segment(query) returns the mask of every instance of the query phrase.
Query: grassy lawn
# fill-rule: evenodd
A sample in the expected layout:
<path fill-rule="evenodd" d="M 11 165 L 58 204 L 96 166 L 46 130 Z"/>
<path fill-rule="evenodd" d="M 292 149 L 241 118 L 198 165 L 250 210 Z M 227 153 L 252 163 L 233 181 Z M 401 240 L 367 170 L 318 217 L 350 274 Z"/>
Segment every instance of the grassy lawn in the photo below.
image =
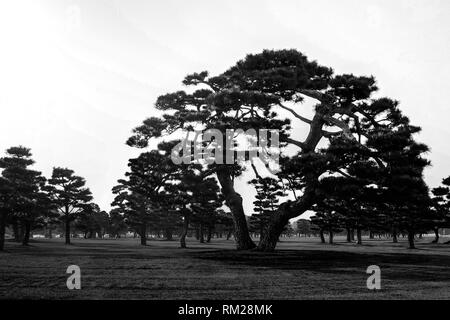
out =
<path fill-rule="evenodd" d="M 211 244 L 199 244 L 192 240 L 188 243 L 189 249 L 178 249 L 178 241 L 149 241 L 149 246 L 141 247 L 138 243 L 139 239 L 99 240 L 74 239 L 72 246 L 65 246 L 62 239 L 33 241 L 28 248 L 8 241 L 5 253 L 0 253 L 0 298 L 65 299 L 409 299 L 450 299 L 450 245 L 441 244 L 435 245 L 429 244 L 430 238 L 418 243 L 418 250 L 408 250 L 404 241 L 395 244 L 382 240 L 365 240 L 365 245 L 345 244 L 341 238 L 336 245 L 320 244 L 317 239 L 283 239 L 275 253 L 237 252 L 233 250 L 234 242 L 214 239 Z M 367 267 L 374 264 L 381 268 L 382 290 L 376 292 L 366 289 Z M 81 267 L 81 290 L 68 290 L 66 286 L 66 269 L 71 263 Z"/>

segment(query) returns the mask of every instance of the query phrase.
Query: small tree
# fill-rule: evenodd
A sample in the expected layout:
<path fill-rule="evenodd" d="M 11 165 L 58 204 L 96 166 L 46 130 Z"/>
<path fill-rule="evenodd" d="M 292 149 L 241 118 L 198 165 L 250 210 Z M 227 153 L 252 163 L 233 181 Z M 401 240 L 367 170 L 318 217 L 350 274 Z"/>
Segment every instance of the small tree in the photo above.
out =
<path fill-rule="evenodd" d="M 13 189 L 10 183 L 6 178 L 0 177 L 0 251 L 4 251 L 4 246 L 5 234 L 7 218 L 11 211 L 10 206 L 10 200 L 13 194 Z"/>
<path fill-rule="evenodd" d="M 32 155 L 29 148 L 21 147 L 10 147 L 6 152 L 6 156 L 0 159 L 0 168 L 4 168 L 2 174 L 4 178 L 3 190 L 10 190 L 3 195 L 3 209 L 4 215 L 1 219 L 5 219 L 9 211 L 9 216 L 15 225 L 17 223 L 22 231 L 19 236 L 19 228 L 14 228 L 16 240 L 21 240 L 23 245 L 28 245 L 31 229 L 35 221 L 39 216 L 44 214 L 49 204 L 46 193 L 42 191 L 45 184 L 45 178 L 41 176 L 40 172 L 32 170 L 28 167 L 35 163 L 31 158 Z"/>
<path fill-rule="evenodd" d="M 53 203 L 57 206 L 60 214 L 60 220 L 65 224 L 65 244 L 70 244 L 71 223 L 76 219 L 81 212 L 87 208 L 87 206 L 92 199 L 91 191 L 85 187 L 86 182 L 84 178 L 75 175 L 73 170 L 57 167 L 53 169 L 52 177 L 49 180 L 49 186 L 48 190 L 52 198 Z"/>
<path fill-rule="evenodd" d="M 311 221 L 306 219 L 298 219 L 296 223 L 296 233 L 300 236 L 310 236 L 312 232 L 311 223 Z"/>
<path fill-rule="evenodd" d="M 142 153 L 138 158 L 130 159 L 128 165 L 130 169 L 126 174 L 127 179 L 118 180 L 119 184 L 113 188 L 113 192 L 116 196 L 112 204 L 115 207 L 119 208 L 124 215 L 126 223 L 139 233 L 141 240 L 141 245 L 146 245 L 147 231 L 148 227 L 152 224 L 159 229 L 164 218 L 162 211 L 168 209 L 167 200 L 167 194 L 164 188 L 178 175 L 180 168 L 172 162 L 169 151 L 173 143 L 163 143 L 158 146 L 158 150 Z"/>
<path fill-rule="evenodd" d="M 432 194 L 433 196 L 431 200 L 432 206 L 432 217 L 431 226 L 435 234 L 435 238 L 432 243 L 438 243 L 439 239 L 439 228 L 446 228 L 450 226 L 450 176 L 442 180 L 442 185 L 438 187 L 432 189 Z"/>
<path fill-rule="evenodd" d="M 269 221 L 273 215 L 277 212 L 279 205 L 279 198 L 286 195 L 283 190 L 283 186 L 280 181 L 269 177 L 261 178 L 263 177 L 259 177 L 248 182 L 253 185 L 254 185 L 257 193 L 255 198 L 253 211 L 257 214 L 253 214 L 251 217 L 253 227 L 257 227 L 260 236 L 262 238 Z"/>
<path fill-rule="evenodd" d="M 111 236 L 116 238 L 120 238 L 122 233 L 125 233 L 127 230 L 127 226 L 125 222 L 124 217 L 121 213 L 119 208 L 115 208 L 110 211 L 109 216 L 109 223 L 108 232 Z"/>

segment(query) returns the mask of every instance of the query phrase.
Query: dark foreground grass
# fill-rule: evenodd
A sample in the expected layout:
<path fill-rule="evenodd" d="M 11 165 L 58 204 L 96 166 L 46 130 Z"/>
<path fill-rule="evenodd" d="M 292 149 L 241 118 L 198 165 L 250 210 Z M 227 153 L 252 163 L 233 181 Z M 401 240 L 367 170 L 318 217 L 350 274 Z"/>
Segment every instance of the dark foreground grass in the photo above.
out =
<path fill-rule="evenodd" d="M 317 239 L 292 239 L 283 241 L 275 253 L 241 252 L 233 251 L 233 241 L 217 240 L 210 244 L 189 243 L 191 249 L 178 249 L 178 242 L 150 241 L 148 246 L 142 248 L 135 239 L 107 240 L 85 240 L 75 239 L 73 245 L 65 246 L 60 239 L 34 241 L 28 248 L 8 242 L 6 252 L 0 254 L 0 298 L 65 299 L 311 299 L 450 299 L 450 245 L 421 243 L 416 250 L 408 250 L 405 243 L 392 244 L 387 241 L 368 241 L 362 246 L 339 243 L 335 245 L 324 245 L 317 243 Z M 81 267 L 82 290 L 68 290 L 66 286 L 66 268 L 73 263 Z M 375 292 L 366 289 L 367 267 L 375 264 L 381 268 L 382 290 Z"/>

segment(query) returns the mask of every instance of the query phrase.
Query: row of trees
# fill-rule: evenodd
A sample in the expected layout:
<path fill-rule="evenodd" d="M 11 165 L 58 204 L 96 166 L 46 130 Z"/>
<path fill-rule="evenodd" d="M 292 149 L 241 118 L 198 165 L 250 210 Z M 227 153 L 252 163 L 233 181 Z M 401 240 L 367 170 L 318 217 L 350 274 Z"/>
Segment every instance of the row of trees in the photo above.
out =
<path fill-rule="evenodd" d="M 164 156 L 156 152 L 141 155 L 139 158 L 130 160 L 130 172 L 127 180 L 121 180 L 119 185 L 113 189 L 116 194 L 115 207 L 109 214 L 92 201 L 92 195 L 83 178 L 75 175 L 73 170 L 62 168 L 54 168 L 51 177 L 47 179 L 38 171 L 31 169 L 34 163 L 30 149 L 21 146 L 8 148 L 4 157 L 0 158 L 0 167 L 2 171 L 0 178 L 0 250 L 4 249 L 5 233 L 7 226 L 13 233 L 15 241 L 28 246 L 32 230 L 44 231 L 50 239 L 54 231 L 65 235 L 65 243 L 70 244 L 72 235 L 81 233 L 86 238 L 103 237 L 106 233 L 111 237 L 118 237 L 130 231 L 140 235 L 142 244 L 145 244 L 149 231 L 158 235 L 162 234 L 170 241 L 173 233 L 181 234 L 182 247 L 185 241 L 190 223 L 195 227 L 194 233 L 201 242 L 210 240 L 213 234 L 224 235 L 230 238 L 232 231 L 232 223 L 230 218 L 223 210 L 219 210 L 221 200 L 216 180 L 209 178 L 203 179 L 193 166 L 187 170 L 171 170 L 172 162 L 165 160 Z M 165 144 L 161 146 L 167 150 L 170 146 Z M 182 226 L 183 219 L 190 222 Z M 156 163 L 155 168 L 150 163 Z"/>
<path fill-rule="evenodd" d="M 30 149 L 20 146 L 8 148 L 4 157 L 0 158 L 0 167 L 2 171 L 0 178 L 0 250 L 4 249 L 5 230 L 8 224 L 13 231 L 15 240 L 20 241 L 25 245 L 28 245 L 32 228 L 47 227 L 51 229 L 58 221 L 63 223 L 65 227 L 66 243 L 70 244 L 70 227 L 74 220 L 82 213 L 92 209 L 92 196 L 90 190 L 85 187 L 85 179 L 75 175 L 74 171 L 64 168 L 54 168 L 51 178 L 47 179 L 38 171 L 30 169 L 34 163 Z"/>
<path fill-rule="evenodd" d="M 223 199 L 216 180 L 208 175 L 201 165 L 196 164 L 188 165 L 175 165 L 170 156 L 171 151 L 179 141 L 159 143 L 157 150 L 143 153 L 137 158 L 129 161 L 129 170 L 125 175 L 126 179 L 119 180 L 118 185 L 113 188 L 115 198 L 112 204 L 113 211 L 123 215 L 126 221 L 140 236 L 142 245 L 146 245 L 148 229 L 162 230 L 166 239 L 171 240 L 175 230 L 181 229 L 180 236 L 180 247 L 186 247 L 186 237 L 191 229 L 196 229 L 199 240 L 203 243 L 205 230 L 207 235 L 206 241 L 210 240 L 213 232 L 226 233 L 229 239 L 232 222 L 230 217 L 222 208 Z"/>

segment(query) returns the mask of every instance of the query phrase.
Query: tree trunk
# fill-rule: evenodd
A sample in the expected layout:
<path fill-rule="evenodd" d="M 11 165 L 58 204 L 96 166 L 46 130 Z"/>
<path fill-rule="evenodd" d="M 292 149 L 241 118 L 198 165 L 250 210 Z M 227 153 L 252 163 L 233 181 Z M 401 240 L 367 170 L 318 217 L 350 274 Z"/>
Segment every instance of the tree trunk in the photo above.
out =
<path fill-rule="evenodd" d="M 200 238 L 199 228 L 197 227 L 195 231 L 195 237 L 197 241 L 201 239 Z"/>
<path fill-rule="evenodd" d="M 347 242 L 350 242 L 348 243 L 352 242 L 351 237 L 351 229 L 349 228 L 347 228 Z"/>
<path fill-rule="evenodd" d="M 440 228 L 436 227 L 434 229 L 435 235 L 435 239 L 431 242 L 434 243 L 438 243 L 439 241 L 439 229 Z"/>
<path fill-rule="evenodd" d="M 321 243 L 326 243 L 324 235 L 324 232 L 321 228 L 320 231 L 320 235 Z"/>
<path fill-rule="evenodd" d="M 408 231 L 408 236 L 409 248 L 411 249 L 415 249 L 414 239 L 415 233 L 412 231 Z"/>
<path fill-rule="evenodd" d="M 398 243 L 398 237 L 397 232 L 395 229 L 392 234 L 393 239 L 393 243 Z"/>
<path fill-rule="evenodd" d="M 312 184 L 306 188 L 301 198 L 294 202 L 288 201 L 281 204 L 278 209 L 269 221 L 258 245 L 258 250 L 268 252 L 274 251 L 279 238 L 285 227 L 291 219 L 301 215 L 311 207 L 316 199 L 316 192 L 315 185 Z"/>
<path fill-rule="evenodd" d="M 189 225 L 189 217 L 186 215 L 184 218 L 184 220 L 182 232 L 180 236 L 180 247 L 182 248 L 186 248 L 186 237 L 188 233 Z"/>
<path fill-rule="evenodd" d="M 201 222 L 199 225 L 199 241 L 200 243 L 204 243 L 204 234 L 203 225 Z"/>
<path fill-rule="evenodd" d="M 145 223 L 143 223 L 142 225 L 141 223 L 140 234 L 140 244 L 144 246 L 148 245 L 147 244 L 147 227 Z"/>
<path fill-rule="evenodd" d="M 21 242 L 22 240 L 22 228 L 21 228 L 18 220 L 16 219 L 15 218 L 12 224 L 14 236 L 14 241 L 17 242 Z"/>
<path fill-rule="evenodd" d="M 68 245 L 70 244 L 70 222 L 68 218 L 66 218 L 65 225 L 65 244 Z"/>
<path fill-rule="evenodd" d="M 260 241 L 258 245 L 258 251 L 270 252 L 274 251 L 275 248 L 280 236 L 284 229 L 284 228 L 289 221 L 289 216 L 281 214 L 275 214 L 269 222 L 263 233 L 260 237 Z"/>
<path fill-rule="evenodd" d="M 333 232 L 330 228 L 329 233 L 329 244 L 333 244 Z"/>
<path fill-rule="evenodd" d="M 14 241 L 16 241 L 17 242 L 19 237 L 18 230 L 17 220 L 16 222 L 15 219 L 11 222 L 11 229 L 12 227 Z"/>
<path fill-rule="evenodd" d="M 164 235 L 167 241 L 172 241 L 173 239 L 172 230 L 170 228 L 166 228 L 164 231 Z"/>
<path fill-rule="evenodd" d="M 222 192 L 225 198 L 225 203 L 230 209 L 233 218 L 234 226 L 234 233 L 236 242 L 236 246 L 237 250 L 247 250 L 251 249 L 255 247 L 254 243 L 250 237 L 246 220 L 243 207 L 242 198 L 239 194 L 235 192 L 232 180 L 229 173 L 226 169 L 222 169 L 217 172 L 217 176 L 222 188 Z"/>
<path fill-rule="evenodd" d="M 357 244 L 360 245 L 362 244 L 362 240 L 361 229 L 360 227 L 357 227 Z"/>
<path fill-rule="evenodd" d="M 24 236 L 22 241 L 22 245 L 27 246 L 29 243 L 31 228 L 31 222 L 29 221 L 25 221 L 24 224 Z"/>
<path fill-rule="evenodd" d="M 4 249 L 5 236 L 6 224 L 6 220 L 7 216 L 6 212 L 0 212 L 0 251 L 3 251 Z"/>
<path fill-rule="evenodd" d="M 355 231 L 352 227 L 351 232 L 351 241 L 354 241 L 355 239 L 355 232 L 353 231 Z"/>
<path fill-rule="evenodd" d="M 212 234 L 212 227 L 210 226 L 208 226 L 208 230 L 206 242 L 209 243 L 211 242 Z"/>

